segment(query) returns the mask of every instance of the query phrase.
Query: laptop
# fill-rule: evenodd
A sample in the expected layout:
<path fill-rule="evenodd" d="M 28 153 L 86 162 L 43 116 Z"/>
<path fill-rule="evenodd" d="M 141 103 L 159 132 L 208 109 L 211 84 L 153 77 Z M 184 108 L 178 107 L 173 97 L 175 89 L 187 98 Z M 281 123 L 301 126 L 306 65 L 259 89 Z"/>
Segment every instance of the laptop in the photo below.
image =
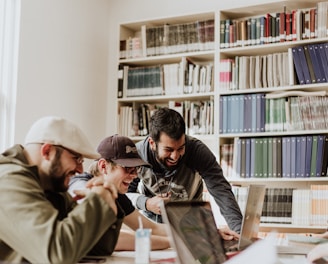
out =
<path fill-rule="evenodd" d="M 260 219 L 262 212 L 264 202 L 265 192 L 265 185 L 250 185 L 248 188 L 248 192 L 246 201 L 246 205 L 243 218 L 240 234 L 240 239 L 237 241 L 224 241 L 224 246 L 227 251 L 239 251 L 244 249 L 250 245 L 255 241 L 258 240 L 258 235 L 260 223 Z"/>
<path fill-rule="evenodd" d="M 161 210 L 164 223 L 166 223 L 167 232 L 170 239 L 171 245 L 177 254 L 176 263 L 193 263 L 220 264 L 226 261 L 227 257 L 223 245 L 223 239 L 218 233 L 213 214 L 209 202 L 195 201 L 172 201 L 165 204 L 162 203 Z"/>
<path fill-rule="evenodd" d="M 166 223 L 167 231 L 171 241 L 172 247 L 177 251 L 177 263 L 196 263 L 219 264 L 224 262 L 227 258 L 226 252 L 231 251 L 244 249 L 248 246 L 257 238 L 264 199 L 265 189 L 265 185 L 250 185 L 247 198 L 247 203 L 242 223 L 241 238 L 237 241 L 224 241 L 217 231 L 217 227 L 215 221 L 209 202 L 193 201 L 172 201 L 161 205 L 161 210 L 164 223 Z M 224 246 L 225 242 L 234 242 L 233 245 Z"/>

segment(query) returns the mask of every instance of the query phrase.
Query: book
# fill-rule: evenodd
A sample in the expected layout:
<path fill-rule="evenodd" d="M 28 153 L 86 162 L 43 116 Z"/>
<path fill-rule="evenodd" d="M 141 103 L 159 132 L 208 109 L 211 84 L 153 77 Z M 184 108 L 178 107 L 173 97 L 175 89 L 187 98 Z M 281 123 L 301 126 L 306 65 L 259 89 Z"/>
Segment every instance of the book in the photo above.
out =
<path fill-rule="evenodd" d="M 314 44 L 310 44 L 309 46 L 308 44 L 308 49 L 311 59 L 314 70 L 314 75 L 315 73 L 317 83 L 326 82 L 326 78 L 322 69 L 321 62 L 318 57 L 319 55 L 317 51 L 318 49 Z"/>
<path fill-rule="evenodd" d="M 291 138 L 289 137 L 283 137 L 282 140 L 282 177 L 285 178 L 290 178 L 291 176 Z"/>
<path fill-rule="evenodd" d="M 306 59 L 304 50 L 303 46 L 298 46 L 297 49 L 299 57 L 299 58 L 301 65 L 304 78 L 304 83 L 307 84 L 313 83 L 311 78 L 308 64 Z"/>
<path fill-rule="evenodd" d="M 297 81 L 298 79 L 298 84 L 305 84 L 305 79 L 304 74 L 302 68 L 301 60 L 298 52 L 298 48 L 296 47 L 291 48 L 292 51 L 292 55 L 295 69 L 296 69 Z"/>
<path fill-rule="evenodd" d="M 250 141 L 250 150 L 251 154 L 250 161 L 250 178 L 254 178 L 255 176 L 255 165 L 257 161 L 256 160 L 256 155 L 255 140 L 256 140 L 255 138 L 251 138 Z"/>
<path fill-rule="evenodd" d="M 246 176 L 246 159 L 247 155 L 246 150 L 246 140 L 247 139 L 243 138 L 241 140 L 241 160 L 240 158 L 241 165 L 240 176 L 241 178 L 245 178 Z"/>
<path fill-rule="evenodd" d="M 322 161 L 321 176 L 327 176 L 328 162 L 328 138 L 325 134 L 324 139 L 323 156 Z"/>
<path fill-rule="evenodd" d="M 261 93 L 259 93 L 257 94 L 256 95 L 256 132 L 264 132 L 265 130 L 265 94 Z"/>
<path fill-rule="evenodd" d="M 220 20 L 220 48 L 224 48 L 225 44 L 225 25 L 226 21 L 224 20 Z"/>
<path fill-rule="evenodd" d="M 244 101 L 243 118 L 244 124 L 243 128 L 244 128 L 243 132 L 246 133 L 248 133 L 252 131 L 252 98 L 251 94 L 245 94 L 243 97 Z"/>
<path fill-rule="evenodd" d="M 297 136 L 296 139 L 296 173 L 295 177 L 305 177 L 305 173 L 306 155 L 306 148 L 307 140 L 306 136 Z"/>
<path fill-rule="evenodd" d="M 305 163 L 305 177 L 310 177 L 311 173 L 311 168 L 312 150 L 312 139 L 313 139 L 312 135 L 308 135 L 307 137 L 306 135 L 306 146 Z"/>
<path fill-rule="evenodd" d="M 273 137 L 272 140 L 272 176 L 273 178 L 277 178 L 278 176 L 278 164 L 277 160 L 279 155 L 278 150 L 278 137 Z"/>
<path fill-rule="evenodd" d="M 316 177 L 320 177 L 321 175 L 321 173 L 323 161 L 324 146 L 325 140 L 325 135 L 318 135 L 317 148 L 316 160 L 316 164 L 315 167 L 316 167 L 315 171 L 315 175 Z"/>
<path fill-rule="evenodd" d="M 293 51 L 290 47 L 287 52 L 288 58 L 288 85 L 295 85 L 297 83 L 295 70 L 294 63 L 293 55 Z"/>
<path fill-rule="evenodd" d="M 262 87 L 264 88 L 268 87 L 267 74 L 268 69 L 267 66 L 267 56 L 262 56 Z"/>
<path fill-rule="evenodd" d="M 277 176 L 278 178 L 282 177 L 282 141 L 281 137 L 277 137 L 277 141 L 276 145 L 277 151 L 276 150 L 277 160 L 277 166 L 276 164 L 277 168 L 276 170 Z"/>
<path fill-rule="evenodd" d="M 316 175 L 316 162 L 317 156 L 318 140 L 318 135 L 313 135 L 312 138 L 312 149 L 311 154 L 312 152 L 311 159 L 311 164 L 310 173 L 310 177 L 315 177 Z"/>
<path fill-rule="evenodd" d="M 268 160 L 267 177 L 269 178 L 273 177 L 273 161 L 274 163 L 273 156 L 273 139 L 272 137 L 268 137 L 267 140 L 268 148 L 267 146 L 268 156 L 267 160 Z"/>
<path fill-rule="evenodd" d="M 286 41 L 291 41 L 292 39 L 292 14 L 290 12 L 286 12 L 285 14 L 285 18 L 286 24 L 285 23 L 286 29 Z"/>
<path fill-rule="evenodd" d="M 291 178 L 295 178 L 296 176 L 296 144 L 296 136 L 291 136 L 290 139 L 290 165 L 291 167 L 290 172 L 290 176 Z"/>
<path fill-rule="evenodd" d="M 246 143 L 245 141 L 246 146 L 245 157 L 246 160 L 245 161 L 246 165 L 245 163 L 245 178 L 250 178 L 251 172 L 251 139 L 249 138 L 247 138 L 245 139 Z"/>
<path fill-rule="evenodd" d="M 326 82 L 328 79 L 328 61 L 326 56 L 325 45 L 324 43 L 319 43 L 321 44 L 316 44 L 318 51 L 318 53 L 321 55 L 319 56 L 321 61 L 322 67 L 324 74 Z"/>
<path fill-rule="evenodd" d="M 306 62 L 308 66 L 310 77 L 311 82 L 309 83 L 316 83 L 317 80 L 314 72 L 314 67 L 312 63 L 312 62 L 308 48 L 308 46 L 306 45 L 304 45 L 303 48 L 306 60 Z"/>
<path fill-rule="evenodd" d="M 255 138 L 255 151 L 254 160 L 255 164 L 254 169 L 254 177 L 257 178 L 262 178 L 263 176 L 263 139 L 261 138 Z"/>
<path fill-rule="evenodd" d="M 286 15 L 285 11 L 279 14 L 279 41 L 282 42 L 286 41 Z"/>
<path fill-rule="evenodd" d="M 262 139 L 263 144 L 262 149 L 262 154 L 263 156 L 262 161 L 262 165 L 263 177 L 267 178 L 268 176 L 268 162 L 269 164 L 268 155 L 268 138 L 265 137 L 263 138 Z"/>
<path fill-rule="evenodd" d="M 123 77 L 124 79 L 123 65 L 121 64 L 119 64 L 118 69 L 118 74 L 117 79 L 118 77 L 118 83 L 117 98 L 122 98 L 123 96 Z"/>

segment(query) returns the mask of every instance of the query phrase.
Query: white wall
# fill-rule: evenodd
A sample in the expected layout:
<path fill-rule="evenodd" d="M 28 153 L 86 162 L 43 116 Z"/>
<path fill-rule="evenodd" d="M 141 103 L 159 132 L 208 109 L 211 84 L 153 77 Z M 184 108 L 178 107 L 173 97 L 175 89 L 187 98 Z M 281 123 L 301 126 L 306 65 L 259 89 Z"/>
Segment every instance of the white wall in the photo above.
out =
<path fill-rule="evenodd" d="M 118 51 L 119 35 L 118 31 L 120 23 L 134 21 L 152 19 L 158 17 L 168 17 L 197 12 L 204 12 L 275 1 L 261 0 L 232 0 L 228 1 L 208 0 L 109 0 L 22 0 L 22 9 L 18 77 L 18 89 L 15 142 L 19 143 L 23 141 L 26 132 L 33 121 L 42 116 L 52 114 L 64 116 L 78 123 L 90 138 L 91 142 L 96 146 L 100 139 L 116 132 L 117 105 L 115 100 L 116 96 Z"/>
<path fill-rule="evenodd" d="M 106 117 L 107 92 L 108 52 L 108 26 L 110 1 L 104 0 L 22 0 L 21 17 L 21 26 L 18 71 L 18 85 L 15 142 L 19 143 L 23 142 L 26 133 L 32 122 L 44 115 L 58 115 L 63 116 L 79 124 L 89 137 L 91 142 L 95 145 L 104 137 L 107 118 Z"/>

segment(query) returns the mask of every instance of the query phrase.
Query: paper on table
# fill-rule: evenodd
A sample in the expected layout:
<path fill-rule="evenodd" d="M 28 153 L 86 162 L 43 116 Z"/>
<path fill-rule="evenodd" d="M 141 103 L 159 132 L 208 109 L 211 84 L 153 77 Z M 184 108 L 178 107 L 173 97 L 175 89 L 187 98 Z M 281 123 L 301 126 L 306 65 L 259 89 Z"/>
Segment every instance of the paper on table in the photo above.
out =
<path fill-rule="evenodd" d="M 261 264 L 265 263 L 268 264 L 273 264 L 277 263 L 278 256 L 277 253 L 273 237 L 268 237 L 264 239 L 256 241 L 250 246 L 249 247 L 233 257 L 225 263 L 228 264 L 237 264 L 244 263 Z"/>
<path fill-rule="evenodd" d="M 154 250 L 150 252 L 151 263 L 157 263 L 157 261 L 162 261 L 160 262 L 166 261 L 168 262 L 176 258 L 176 253 L 174 250 L 168 249 L 166 250 Z M 129 258 L 134 259 L 135 255 L 135 252 L 133 251 L 116 251 L 111 255 L 114 257 L 125 257 Z"/>

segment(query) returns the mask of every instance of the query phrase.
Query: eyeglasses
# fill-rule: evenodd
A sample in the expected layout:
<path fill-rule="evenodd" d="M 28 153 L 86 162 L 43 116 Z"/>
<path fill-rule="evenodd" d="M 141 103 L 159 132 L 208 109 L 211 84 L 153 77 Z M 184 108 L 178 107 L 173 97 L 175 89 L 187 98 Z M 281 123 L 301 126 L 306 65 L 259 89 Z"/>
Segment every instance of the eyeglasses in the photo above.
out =
<path fill-rule="evenodd" d="M 69 149 L 59 145 L 55 145 L 53 146 L 58 147 L 65 150 L 71 154 L 73 159 L 74 159 L 77 164 L 81 164 L 85 161 L 84 160 L 83 156 Z"/>
<path fill-rule="evenodd" d="M 126 173 L 131 174 L 137 174 L 141 172 L 142 168 L 142 166 L 130 167 L 126 167 L 122 165 L 118 164 L 116 165 L 118 165 L 124 169 Z"/>

